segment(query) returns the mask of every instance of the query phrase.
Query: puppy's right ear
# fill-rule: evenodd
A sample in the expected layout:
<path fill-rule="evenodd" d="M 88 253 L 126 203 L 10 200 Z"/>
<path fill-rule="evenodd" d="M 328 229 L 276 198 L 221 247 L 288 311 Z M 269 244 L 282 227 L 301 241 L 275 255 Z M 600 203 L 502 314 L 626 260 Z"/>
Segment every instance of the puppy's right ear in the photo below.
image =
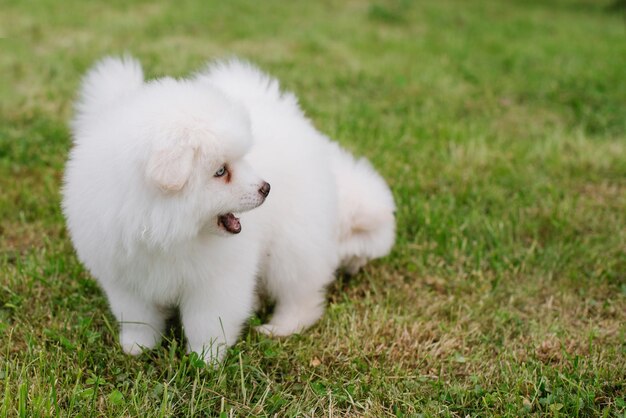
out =
<path fill-rule="evenodd" d="M 153 181 L 159 188 L 165 192 L 173 192 L 180 191 L 186 184 L 191 174 L 195 152 L 193 147 L 188 145 L 178 145 L 171 148 L 154 151 L 149 160 L 146 169 L 146 174 L 149 180 Z"/>

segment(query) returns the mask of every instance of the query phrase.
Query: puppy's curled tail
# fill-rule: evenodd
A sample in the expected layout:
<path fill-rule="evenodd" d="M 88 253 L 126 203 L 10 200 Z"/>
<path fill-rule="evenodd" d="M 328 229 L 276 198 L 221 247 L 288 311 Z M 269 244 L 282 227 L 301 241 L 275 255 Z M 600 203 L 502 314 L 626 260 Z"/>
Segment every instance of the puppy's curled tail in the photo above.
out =
<path fill-rule="evenodd" d="M 122 57 L 105 57 L 94 65 L 83 78 L 79 98 L 76 107 L 77 114 L 79 119 L 86 116 L 96 113 L 105 108 L 115 103 L 118 99 L 140 87 L 143 83 L 144 79 L 143 72 L 140 63 L 135 59 L 127 55 Z"/>
<path fill-rule="evenodd" d="M 375 170 L 365 158 L 356 159 L 350 154 L 332 142 L 332 163 L 337 184 L 339 203 L 339 246 L 341 263 L 340 267 L 350 274 L 355 274 L 369 260 L 387 255 L 393 246 L 395 239 L 395 206 L 392 194 L 384 179 Z"/>

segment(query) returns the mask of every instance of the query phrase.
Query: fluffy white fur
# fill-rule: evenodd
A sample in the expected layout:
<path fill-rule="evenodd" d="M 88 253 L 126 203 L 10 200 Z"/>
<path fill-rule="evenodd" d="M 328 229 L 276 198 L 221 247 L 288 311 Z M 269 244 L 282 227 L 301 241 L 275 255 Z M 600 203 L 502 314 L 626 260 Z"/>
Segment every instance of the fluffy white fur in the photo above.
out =
<path fill-rule="evenodd" d="M 73 126 L 74 145 L 66 168 L 63 207 L 71 237 L 79 257 L 107 293 L 112 311 L 120 323 L 120 341 L 125 352 L 134 354 L 158 344 L 171 308 L 179 307 L 189 349 L 203 354 L 209 362 L 221 358 L 226 347 L 234 343 L 253 309 L 257 289 L 277 303 L 270 322 L 258 328 L 261 332 L 282 336 L 303 330 L 315 323 L 324 311 L 325 289 L 340 266 L 354 273 L 368 260 L 389 253 L 394 241 L 394 201 L 386 184 L 365 159 L 357 160 L 317 131 L 302 113 L 293 94 L 281 93 L 278 83 L 248 64 L 237 61 L 215 63 L 187 80 L 166 78 L 145 82 L 139 62 L 129 58 L 105 58 L 85 76 Z M 232 212 L 240 219 L 241 232 L 235 235 L 224 226 L 221 216 Z M 261 192 L 266 181 L 272 186 L 269 194 Z M 216 178 L 223 166 L 227 174 Z"/>

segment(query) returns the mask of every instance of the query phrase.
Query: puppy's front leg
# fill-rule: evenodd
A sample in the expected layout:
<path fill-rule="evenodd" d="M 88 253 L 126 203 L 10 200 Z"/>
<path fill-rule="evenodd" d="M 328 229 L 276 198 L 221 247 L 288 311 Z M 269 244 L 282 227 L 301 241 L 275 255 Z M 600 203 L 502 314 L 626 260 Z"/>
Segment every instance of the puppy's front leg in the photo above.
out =
<path fill-rule="evenodd" d="M 241 294 L 231 289 L 216 286 L 209 289 L 198 289 L 187 297 L 181 304 L 180 309 L 183 326 L 188 342 L 188 352 L 195 352 L 201 355 L 208 364 L 216 364 L 224 358 L 228 347 L 234 344 L 238 338 L 244 323 L 249 317 L 252 311 L 252 300 L 253 288 L 248 289 Z"/>
<path fill-rule="evenodd" d="M 133 355 L 137 355 L 141 353 L 143 349 L 152 349 L 160 342 L 165 326 L 167 312 L 161 309 L 154 304 L 141 299 L 127 289 L 121 288 L 109 283 L 101 283 L 108 297 L 111 308 L 119 323 L 120 329 L 120 343 L 125 353 Z"/>

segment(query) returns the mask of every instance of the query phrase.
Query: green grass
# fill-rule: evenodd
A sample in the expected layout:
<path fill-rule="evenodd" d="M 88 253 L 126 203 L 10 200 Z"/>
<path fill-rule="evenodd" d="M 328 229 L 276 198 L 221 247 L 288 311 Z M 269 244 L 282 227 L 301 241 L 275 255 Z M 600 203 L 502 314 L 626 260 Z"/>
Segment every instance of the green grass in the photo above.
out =
<path fill-rule="evenodd" d="M 243 416 L 247 415 L 462 416 L 626 416 L 626 48 L 623 3 L 597 0 L 509 1 L 428 0 L 424 1 L 216 2 L 108 2 L 3 0 L 0 20 L 0 164 L 0 416 Z M 74 256 L 59 208 L 59 186 L 70 141 L 68 123 L 80 77 L 99 56 L 126 51 L 140 58 L 150 76 L 188 74 L 208 59 L 235 54 L 249 59 L 281 79 L 285 87 L 295 92 L 317 127 L 359 155 L 367 156 L 391 184 L 397 202 L 398 239 L 392 254 L 351 279 L 342 278 L 330 289 L 328 312 L 316 327 L 301 335 L 276 341 L 246 330 L 219 370 L 206 370 L 197 358 L 183 355 L 181 331 L 174 325 L 164 346 L 133 359 L 124 355 L 117 344 L 117 329 L 102 293 Z"/>

